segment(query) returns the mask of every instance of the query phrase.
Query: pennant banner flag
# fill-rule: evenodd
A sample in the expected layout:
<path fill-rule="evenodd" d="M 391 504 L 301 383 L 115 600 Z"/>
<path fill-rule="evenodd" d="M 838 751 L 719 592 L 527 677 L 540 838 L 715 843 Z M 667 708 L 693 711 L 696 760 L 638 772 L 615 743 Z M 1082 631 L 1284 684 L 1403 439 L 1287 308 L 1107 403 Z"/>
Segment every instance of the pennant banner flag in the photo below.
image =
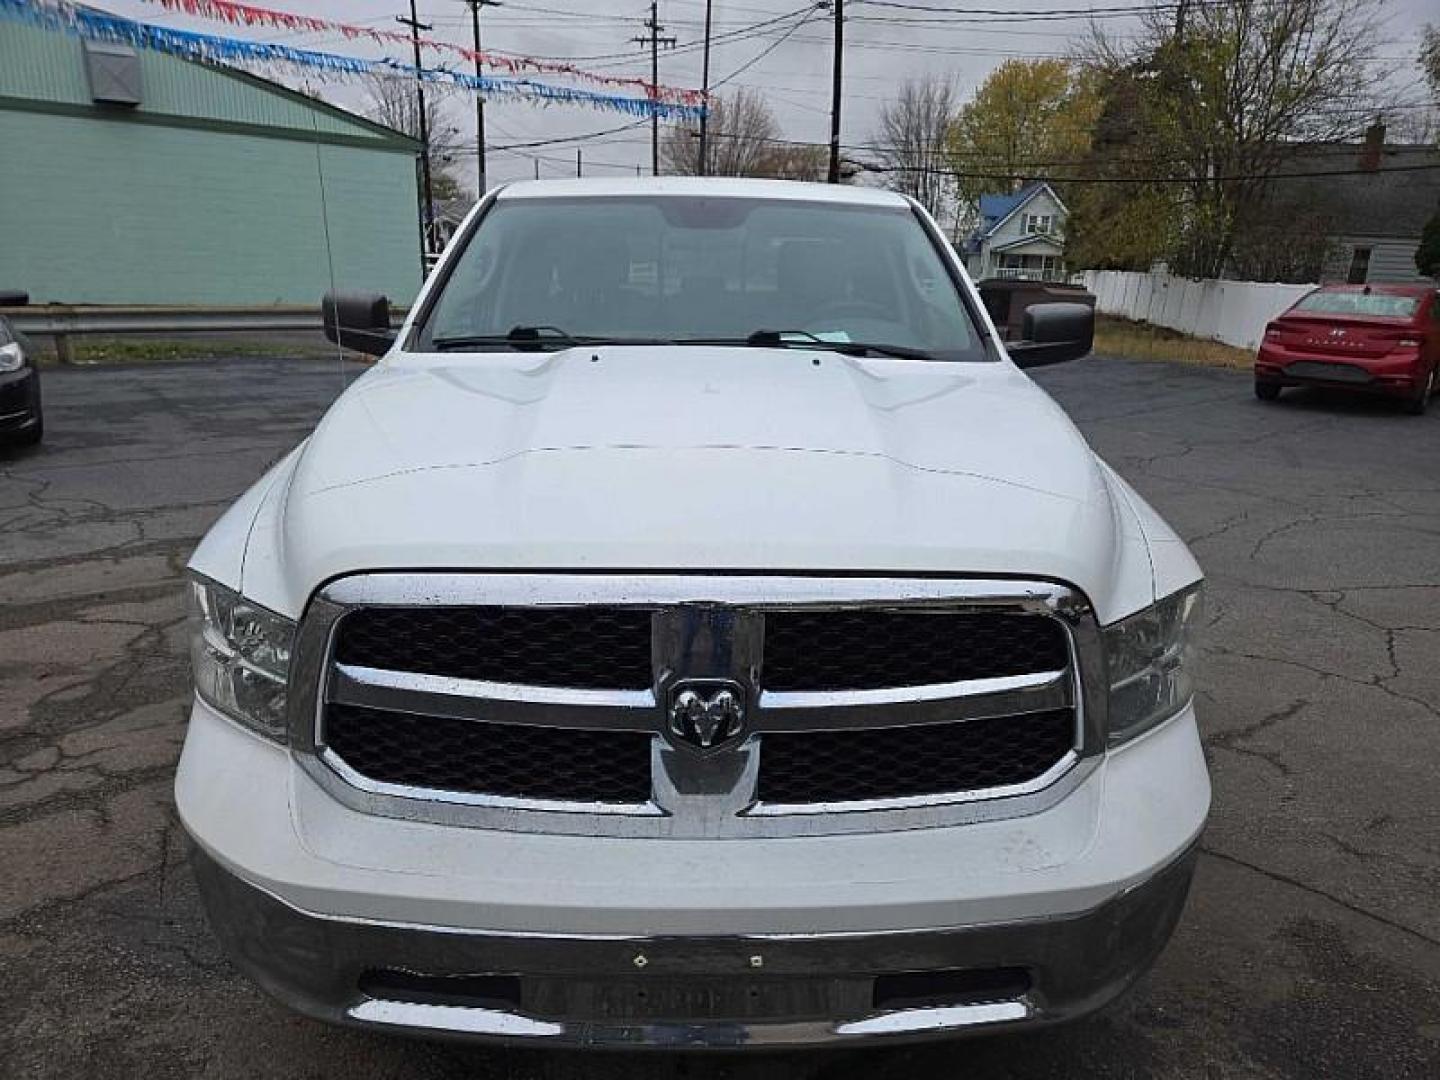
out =
<path fill-rule="evenodd" d="M 82 38 L 117 42 L 188 59 L 239 66 L 281 65 L 322 77 L 349 78 L 375 75 L 417 77 L 427 82 L 457 86 L 490 98 L 524 100 L 542 104 L 577 105 L 647 118 L 653 115 L 676 120 L 697 119 L 703 110 L 702 104 L 612 94 L 509 76 L 473 75 L 441 68 L 418 68 L 387 59 L 377 60 L 169 28 L 119 17 L 59 0 L 0 0 L 0 15 Z"/>
<path fill-rule="evenodd" d="M 351 40 L 367 39 L 377 43 L 412 46 L 412 36 L 402 31 L 373 28 L 226 0 L 143 0 L 167 10 L 234 25 L 270 27 L 295 32 L 336 34 Z M 474 49 L 444 40 L 419 37 L 420 47 L 436 52 L 444 52 L 514 76 L 526 72 L 567 76 L 591 84 L 636 90 L 651 98 L 672 104 L 701 105 L 704 97 L 699 90 L 659 86 L 654 88 L 642 78 L 594 73 L 564 62 L 548 61 Z"/>

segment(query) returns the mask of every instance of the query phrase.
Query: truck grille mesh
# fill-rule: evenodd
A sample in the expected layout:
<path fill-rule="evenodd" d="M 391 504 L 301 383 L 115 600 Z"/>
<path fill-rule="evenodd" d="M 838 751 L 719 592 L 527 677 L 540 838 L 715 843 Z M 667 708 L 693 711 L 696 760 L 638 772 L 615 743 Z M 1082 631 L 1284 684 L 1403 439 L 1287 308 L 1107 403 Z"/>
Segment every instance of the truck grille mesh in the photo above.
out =
<path fill-rule="evenodd" d="M 666 712 L 668 678 L 702 678 L 689 639 L 670 630 L 706 626 L 704 613 L 669 611 L 664 602 L 586 604 L 567 598 L 561 606 L 488 605 L 360 606 L 338 616 L 331 659 L 340 666 L 384 670 L 385 677 L 359 670 L 323 688 L 322 730 L 316 734 L 342 771 L 425 798 L 425 791 L 534 801 L 631 806 L 682 797 L 673 772 L 691 748 L 678 747 L 679 755 L 654 754 L 656 739 L 672 743 Z M 758 686 L 747 686 L 759 761 L 743 800 L 787 806 L 947 797 L 1030 784 L 1059 765 L 1077 745 L 1070 631 L 1039 607 L 973 605 L 922 609 L 878 601 L 850 606 L 750 610 L 737 623 L 749 657 L 759 645 Z M 985 687 L 1000 715 L 962 721 L 962 700 L 977 688 L 956 688 L 954 721 L 931 694 L 923 711 L 886 713 L 915 706 L 914 687 L 1057 672 L 1038 699 L 1019 687 Z M 517 691 L 430 685 L 395 674 L 456 678 L 521 686 Z M 802 731 L 780 722 L 769 710 L 798 707 L 818 711 Z M 828 692 L 876 691 L 863 705 L 823 699 Z M 766 692 L 816 695 L 813 701 L 766 704 Z M 452 694 L 488 695 L 488 704 L 460 703 Z M 896 721 L 921 715 L 942 720 L 894 727 Z M 727 641 L 701 641 L 723 658 Z"/>
<path fill-rule="evenodd" d="M 487 723 L 462 719 L 419 715 L 332 703 L 326 711 L 326 741 L 351 769 L 375 781 L 404 786 L 515 798 L 641 804 L 651 797 L 650 761 L 652 736 L 638 732 L 565 729 Z"/>
<path fill-rule="evenodd" d="M 1062 626 L 1053 619 L 1033 615 L 874 611 L 856 609 L 767 613 L 763 687 L 777 691 L 858 690 L 943 683 L 1062 670 L 1068 663 L 1067 641 Z"/>
<path fill-rule="evenodd" d="M 762 739 L 758 795 L 762 802 L 786 804 L 838 802 L 958 793 L 1025 783 L 1036 779 L 1058 763 L 1075 743 L 1074 712 L 1069 708 L 1018 716 L 1005 716 L 923 726 L 818 732 L 770 733 Z"/>
<path fill-rule="evenodd" d="M 340 624 L 335 659 L 345 664 L 467 679 L 587 689 L 646 689 L 652 682 L 649 610 L 597 607 L 593 608 L 441 607 L 368 607 L 347 615 Z"/>

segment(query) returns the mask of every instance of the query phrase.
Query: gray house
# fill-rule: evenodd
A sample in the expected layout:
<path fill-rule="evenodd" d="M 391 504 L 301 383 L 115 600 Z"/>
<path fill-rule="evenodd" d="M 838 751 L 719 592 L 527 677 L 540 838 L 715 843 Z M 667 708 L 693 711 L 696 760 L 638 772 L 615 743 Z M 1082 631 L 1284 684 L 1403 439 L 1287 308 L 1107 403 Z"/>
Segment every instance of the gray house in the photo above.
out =
<path fill-rule="evenodd" d="M 973 279 L 998 278 L 1050 281 L 1064 280 L 1064 237 L 1068 210 L 1048 183 L 1033 182 L 1010 194 L 982 195 L 979 206 L 980 222 L 961 246 L 968 273 Z"/>
<path fill-rule="evenodd" d="M 1317 143 L 1294 147 L 1283 164 L 1281 172 L 1316 174 L 1273 179 L 1259 213 L 1240 239 L 1233 267 L 1236 276 L 1253 280 L 1315 281 L 1360 284 L 1422 281 L 1413 261 L 1425 223 L 1440 210 L 1440 149 L 1426 145 L 1385 144 L 1383 124 L 1371 126 L 1363 143 Z"/>

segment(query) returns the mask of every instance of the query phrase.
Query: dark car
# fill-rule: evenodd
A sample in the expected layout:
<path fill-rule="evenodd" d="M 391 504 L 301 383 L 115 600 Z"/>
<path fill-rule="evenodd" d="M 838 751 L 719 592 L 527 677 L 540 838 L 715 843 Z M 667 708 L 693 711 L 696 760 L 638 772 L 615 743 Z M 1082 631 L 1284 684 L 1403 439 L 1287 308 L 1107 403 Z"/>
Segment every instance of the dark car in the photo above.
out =
<path fill-rule="evenodd" d="M 1440 303 L 1435 286 L 1417 285 L 1324 286 L 1308 294 L 1267 326 L 1255 362 L 1255 392 L 1260 399 L 1273 402 L 1287 386 L 1313 386 L 1385 395 L 1402 399 L 1408 412 L 1423 413 L 1436 388 L 1440 354 Z"/>
<path fill-rule="evenodd" d="M 28 340 L 15 329 L 4 316 L 0 314 L 0 446 L 35 445 L 42 439 L 43 423 L 39 373 L 33 361 L 34 351 Z"/>

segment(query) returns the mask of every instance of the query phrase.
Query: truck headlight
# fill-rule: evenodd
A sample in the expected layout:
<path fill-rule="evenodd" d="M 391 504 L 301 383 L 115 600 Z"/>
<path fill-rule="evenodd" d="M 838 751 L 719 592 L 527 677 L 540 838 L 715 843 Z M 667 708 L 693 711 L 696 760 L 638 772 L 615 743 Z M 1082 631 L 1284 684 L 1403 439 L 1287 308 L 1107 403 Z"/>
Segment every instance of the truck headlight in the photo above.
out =
<path fill-rule="evenodd" d="M 203 577 L 193 576 L 189 583 L 192 669 L 196 691 L 205 702 L 253 731 L 277 741 L 284 741 L 286 720 L 286 684 L 296 624 Z"/>
<path fill-rule="evenodd" d="M 1175 715 L 1192 700 L 1196 633 L 1203 609 L 1201 584 L 1196 584 L 1173 594 L 1102 631 L 1109 678 L 1109 743 L 1112 747 L 1123 744 Z"/>

